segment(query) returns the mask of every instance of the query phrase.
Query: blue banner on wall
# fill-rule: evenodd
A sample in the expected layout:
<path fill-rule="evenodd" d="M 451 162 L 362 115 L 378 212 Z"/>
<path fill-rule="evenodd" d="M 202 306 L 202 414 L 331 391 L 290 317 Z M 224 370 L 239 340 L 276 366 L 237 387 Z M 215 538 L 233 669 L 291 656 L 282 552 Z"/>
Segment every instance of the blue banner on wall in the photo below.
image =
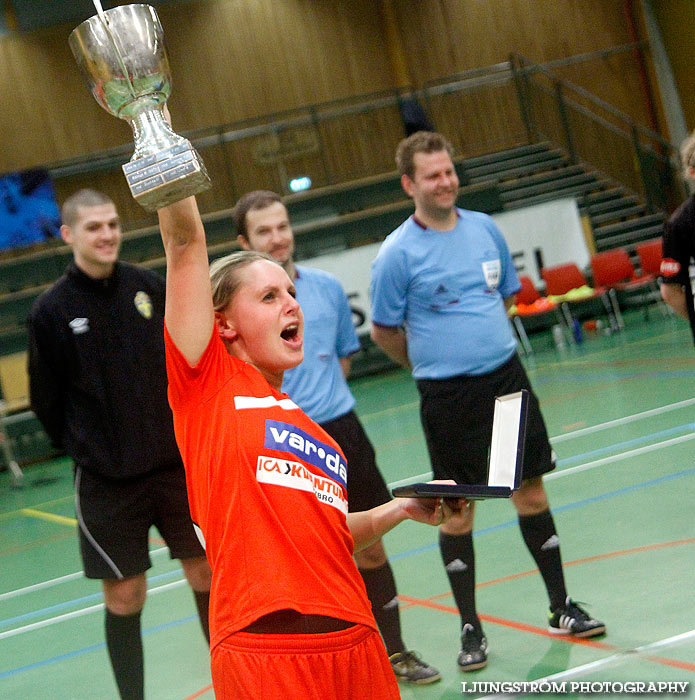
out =
<path fill-rule="evenodd" d="M 0 250 L 26 246 L 45 241 L 59 236 L 60 222 L 60 215 L 52 183 L 46 170 L 35 169 L 6 175 L 0 178 Z"/>

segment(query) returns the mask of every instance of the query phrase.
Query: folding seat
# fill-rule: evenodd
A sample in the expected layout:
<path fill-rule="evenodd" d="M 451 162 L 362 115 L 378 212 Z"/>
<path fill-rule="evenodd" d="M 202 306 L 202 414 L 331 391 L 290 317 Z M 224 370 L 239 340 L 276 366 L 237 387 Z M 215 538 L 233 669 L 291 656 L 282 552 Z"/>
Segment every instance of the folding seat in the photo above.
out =
<path fill-rule="evenodd" d="M 660 272 L 661 261 L 663 257 L 663 249 L 662 240 L 661 238 L 639 244 L 635 247 L 640 263 L 640 268 L 643 275 L 651 273 L 655 278 L 659 276 Z"/>
<path fill-rule="evenodd" d="M 574 318 L 588 318 L 599 313 L 605 314 L 609 323 L 611 330 L 618 330 L 625 327 L 618 308 L 617 316 L 606 288 L 599 287 L 589 288 L 587 279 L 575 263 L 566 263 L 556 266 L 546 267 L 541 270 L 541 275 L 546 285 L 546 292 L 549 297 L 559 297 L 558 301 L 568 325 L 573 324 Z"/>
<path fill-rule="evenodd" d="M 649 274 L 655 278 L 657 290 L 658 292 L 658 278 L 660 274 L 661 263 L 663 256 L 663 251 L 662 238 L 639 244 L 635 247 L 640 263 L 640 268 L 643 275 Z M 659 293 L 656 299 L 663 315 L 669 315 L 674 313 L 670 306 L 663 302 Z"/>
<path fill-rule="evenodd" d="M 567 327 L 559 307 L 552 301 L 540 295 L 531 278 L 524 276 L 520 276 L 521 289 L 517 293 L 514 311 L 509 314 L 524 351 L 528 354 L 533 352 L 528 336 L 528 332 L 543 330 L 557 326 L 561 328 L 563 335 L 572 342 L 572 332 Z"/>
<path fill-rule="evenodd" d="M 621 307 L 632 306 L 643 306 L 648 314 L 647 305 L 658 299 L 658 284 L 655 275 L 647 273 L 637 274 L 626 250 L 622 248 L 618 248 L 594 254 L 591 258 L 591 266 L 595 285 L 608 288 L 611 301 L 618 316 Z"/>

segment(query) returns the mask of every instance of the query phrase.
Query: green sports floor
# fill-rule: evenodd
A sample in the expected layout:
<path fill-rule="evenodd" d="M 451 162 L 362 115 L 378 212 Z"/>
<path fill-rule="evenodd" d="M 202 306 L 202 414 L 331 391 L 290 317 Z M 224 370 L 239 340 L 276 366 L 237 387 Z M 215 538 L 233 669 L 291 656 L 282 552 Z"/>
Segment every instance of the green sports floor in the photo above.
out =
<path fill-rule="evenodd" d="M 569 593 L 609 626 L 605 638 L 584 641 L 553 637 L 546 632 L 546 599 L 542 582 L 521 539 L 511 504 L 495 501 L 478 504 L 475 533 L 479 607 L 491 648 L 488 668 L 464 675 L 456 667 L 459 621 L 440 560 L 435 529 L 407 522 L 385 537 L 398 583 L 405 642 L 442 671 L 443 681 L 426 687 L 401 686 L 404 700 L 435 700 L 499 696 L 495 685 L 474 688 L 471 683 L 537 680 L 546 697 L 606 696 L 602 683 L 659 682 L 680 681 L 695 684 L 695 370 L 695 353 L 685 323 L 654 311 L 648 321 L 638 312 L 628 315 L 626 331 L 610 336 L 591 336 L 580 346 L 557 352 L 546 334 L 534 337 L 535 355 L 524 360 L 542 405 L 558 461 L 557 470 L 545 479 L 562 545 Z M 26 468 L 27 487 L 13 490 L 8 473 L 0 474 L 0 699 L 5 700 L 98 700 L 117 698 L 103 639 L 103 611 L 99 583 L 83 579 L 76 540 L 70 462 L 65 459 Z M 207 649 L 200 631 L 192 596 L 180 572 L 153 530 L 149 594 L 143 617 L 147 696 L 149 700 L 212 700 Z M 395 371 L 352 382 L 358 412 L 376 448 L 381 468 L 390 485 L 429 477 L 429 467 L 419 421 L 416 388 L 406 372 Z"/>

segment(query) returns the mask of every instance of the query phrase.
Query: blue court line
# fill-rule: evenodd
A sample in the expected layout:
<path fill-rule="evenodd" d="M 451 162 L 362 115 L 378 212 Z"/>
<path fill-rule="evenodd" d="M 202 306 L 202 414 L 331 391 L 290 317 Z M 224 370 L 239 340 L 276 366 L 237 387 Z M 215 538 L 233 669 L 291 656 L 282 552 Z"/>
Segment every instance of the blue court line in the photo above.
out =
<path fill-rule="evenodd" d="M 99 592 L 44 608 L 17 616 L 0 620 L 0 629 L 4 626 L 10 626 L 14 623 L 26 621 L 68 608 L 78 607 L 84 604 L 103 601 L 103 594 Z M 153 576 L 148 579 L 148 583 L 171 578 L 178 576 L 182 573 L 182 568 Z"/>
<path fill-rule="evenodd" d="M 558 466 L 565 466 L 573 464 L 580 464 L 585 461 L 589 461 L 594 457 L 613 452 L 613 451 L 649 443 L 679 433 L 686 433 L 695 431 L 695 423 L 688 423 L 677 426 L 654 433 L 614 444 L 555 461 Z"/>
<path fill-rule="evenodd" d="M 40 668 L 56 663 L 78 657 L 91 652 L 98 651 L 106 647 L 105 642 L 97 644 L 57 656 L 3 672 L 0 672 L 0 679 L 9 677 Z M 198 619 L 197 615 L 193 615 L 143 630 L 142 634 L 145 636 Z"/>
<path fill-rule="evenodd" d="M 676 479 L 695 475 L 695 468 L 690 468 L 679 472 L 650 480 L 595 496 L 562 506 L 551 507 L 551 512 L 555 514 L 571 510 L 598 502 L 627 494 Z M 397 554 L 389 555 L 389 560 L 394 561 L 434 550 L 439 548 L 438 541 L 428 545 Z M 518 526 L 518 518 L 479 530 L 474 530 L 474 535 L 477 537 L 489 534 L 512 527 Z"/>
<path fill-rule="evenodd" d="M 648 372 L 623 371 L 617 370 L 595 371 L 588 367 L 585 374 L 562 374 L 562 382 L 587 383 L 594 383 L 609 380 L 625 380 L 639 377 L 643 379 L 650 379 L 659 378 L 663 379 L 686 378 L 692 378 L 695 374 L 695 370 L 663 370 Z M 540 386 L 557 382 L 557 376 L 533 377 L 533 386 Z"/>

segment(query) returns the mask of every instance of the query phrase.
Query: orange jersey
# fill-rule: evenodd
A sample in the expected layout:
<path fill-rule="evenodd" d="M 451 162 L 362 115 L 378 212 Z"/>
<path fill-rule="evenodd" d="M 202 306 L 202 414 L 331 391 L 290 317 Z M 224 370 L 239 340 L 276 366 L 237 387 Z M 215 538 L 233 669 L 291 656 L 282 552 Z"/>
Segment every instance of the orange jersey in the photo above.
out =
<path fill-rule="evenodd" d="M 346 620 L 376 628 L 361 577 L 352 558 L 353 541 L 346 522 L 347 504 L 346 487 L 347 465 L 338 445 L 285 395 L 273 389 L 254 367 L 230 355 L 216 332 L 196 366 L 191 368 L 165 329 L 169 394 L 177 442 L 185 464 L 191 515 L 204 534 L 207 556 L 213 571 L 210 607 L 211 648 L 263 615 L 282 609 L 294 609 L 305 614 L 318 614 Z"/>

